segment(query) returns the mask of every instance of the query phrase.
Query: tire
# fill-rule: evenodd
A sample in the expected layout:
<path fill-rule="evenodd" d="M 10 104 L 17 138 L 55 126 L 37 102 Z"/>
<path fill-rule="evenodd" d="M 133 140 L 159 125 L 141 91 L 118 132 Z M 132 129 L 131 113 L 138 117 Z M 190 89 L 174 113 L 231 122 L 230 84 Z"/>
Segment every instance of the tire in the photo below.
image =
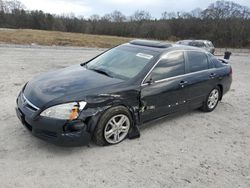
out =
<path fill-rule="evenodd" d="M 202 107 L 201 108 L 202 111 L 206 112 L 210 112 L 214 110 L 218 104 L 219 101 L 221 96 L 221 91 L 219 87 L 216 87 L 212 89 L 208 95 L 205 102 L 204 102 Z"/>
<path fill-rule="evenodd" d="M 100 118 L 94 132 L 93 139 L 96 144 L 101 146 L 117 144 L 123 141 L 127 136 L 132 125 L 132 117 L 130 113 L 126 107 L 122 106 L 118 106 L 109 109 L 105 111 L 103 115 Z"/>

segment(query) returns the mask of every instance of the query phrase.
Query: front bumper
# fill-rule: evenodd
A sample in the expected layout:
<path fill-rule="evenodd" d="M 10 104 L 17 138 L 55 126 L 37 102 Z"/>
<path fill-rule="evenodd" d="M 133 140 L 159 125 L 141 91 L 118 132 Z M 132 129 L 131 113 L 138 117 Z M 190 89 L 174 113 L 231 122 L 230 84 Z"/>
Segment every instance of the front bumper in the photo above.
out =
<path fill-rule="evenodd" d="M 17 116 L 24 126 L 35 136 L 39 138 L 54 144 L 62 146 L 79 146 L 86 145 L 90 142 L 91 138 L 91 134 L 87 131 L 87 125 L 83 122 L 80 121 L 81 125 L 82 123 L 82 128 L 80 130 L 74 131 L 65 131 L 65 126 L 69 124 L 66 120 L 62 120 L 49 118 L 38 116 L 37 115 L 39 112 L 25 104 L 22 99 L 22 93 L 18 95 L 17 102 L 16 112 Z M 71 122 L 70 125 L 72 126 L 74 123 Z M 79 124 L 79 121 L 78 121 L 74 122 Z"/>

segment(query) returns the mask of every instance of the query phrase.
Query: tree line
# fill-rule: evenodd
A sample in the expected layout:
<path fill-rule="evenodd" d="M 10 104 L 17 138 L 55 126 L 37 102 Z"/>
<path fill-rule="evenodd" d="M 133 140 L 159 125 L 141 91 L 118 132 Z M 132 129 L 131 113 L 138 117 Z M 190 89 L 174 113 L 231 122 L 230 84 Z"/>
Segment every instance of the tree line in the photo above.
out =
<path fill-rule="evenodd" d="M 22 28 L 48 30 L 80 33 L 97 34 L 144 38 L 164 40 L 199 39 L 207 39 L 212 41 L 218 47 L 250 47 L 250 10 L 248 7 L 229 1 L 218 1 L 209 5 L 206 9 L 202 10 L 198 8 L 188 12 L 163 12 L 161 18 L 153 18 L 148 11 L 139 10 L 130 16 L 126 16 L 119 11 L 112 11 L 114 12 L 102 16 L 95 14 L 87 18 L 74 16 L 74 14 L 55 15 L 38 10 L 32 11 L 26 10 L 24 5 L 17 0 L 12 0 L 8 1 L 0 0 L 0 27 L 11 28 Z"/>

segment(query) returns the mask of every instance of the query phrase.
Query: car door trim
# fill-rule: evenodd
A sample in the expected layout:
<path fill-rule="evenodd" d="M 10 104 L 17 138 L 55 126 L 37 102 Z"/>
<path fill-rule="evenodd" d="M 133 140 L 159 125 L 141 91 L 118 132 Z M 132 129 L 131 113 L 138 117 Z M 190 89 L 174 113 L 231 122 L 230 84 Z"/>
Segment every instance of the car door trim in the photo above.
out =
<path fill-rule="evenodd" d="M 153 82 L 156 83 L 161 83 L 162 82 L 171 80 L 185 76 L 192 75 L 198 73 L 200 73 L 215 69 L 215 68 L 211 69 L 208 69 L 200 71 L 193 72 L 180 75 L 176 76 L 163 79 L 155 81 Z M 141 85 L 144 86 L 148 85 L 149 84 L 145 83 L 143 84 Z"/>

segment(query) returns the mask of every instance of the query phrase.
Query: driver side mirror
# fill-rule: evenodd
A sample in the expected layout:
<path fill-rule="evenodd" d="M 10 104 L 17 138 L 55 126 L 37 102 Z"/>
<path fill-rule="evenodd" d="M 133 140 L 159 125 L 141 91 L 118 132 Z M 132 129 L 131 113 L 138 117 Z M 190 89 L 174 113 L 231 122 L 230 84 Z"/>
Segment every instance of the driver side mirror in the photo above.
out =
<path fill-rule="evenodd" d="M 146 82 L 149 86 L 150 85 L 153 83 L 153 80 L 151 76 L 146 80 L 145 84 Z"/>

